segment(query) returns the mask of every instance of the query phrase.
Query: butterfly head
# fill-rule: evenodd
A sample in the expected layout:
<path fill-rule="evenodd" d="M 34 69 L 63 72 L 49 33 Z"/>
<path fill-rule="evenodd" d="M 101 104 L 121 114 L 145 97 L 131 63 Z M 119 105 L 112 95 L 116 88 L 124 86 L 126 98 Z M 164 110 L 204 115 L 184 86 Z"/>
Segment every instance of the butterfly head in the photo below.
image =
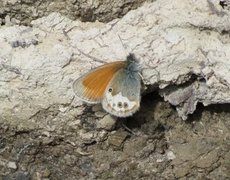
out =
<path fill-rule="evenodd" d="M 133 53 L 130 53 L 127 57 L 127 70 L 133 72 L 139 72 L 140 66 L 139 65 L 139 61 L 135 56 Z"/>

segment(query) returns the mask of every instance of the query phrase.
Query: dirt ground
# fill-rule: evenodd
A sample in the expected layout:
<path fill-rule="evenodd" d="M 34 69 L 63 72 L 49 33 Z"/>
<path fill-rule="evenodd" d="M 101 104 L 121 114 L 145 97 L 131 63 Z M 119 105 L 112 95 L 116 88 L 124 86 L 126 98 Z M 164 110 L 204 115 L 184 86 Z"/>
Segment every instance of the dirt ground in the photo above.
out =
<path fill-rule="evenodd" d="M 198 110 L 186 121 L 182 121 L 178 116 L 174 108 L 160 98 L 156 92 L 145 96 L 143 99 L 140 111 L 132 117 L 127 119 L 117 119 L 116 125 L 107 130 L 97 127 L 98 121 L 91 107 L 85 107 L 85 110 L 80 121 L 74 118 L 66 122 L 62 123 L 53 120 L 57 114 L 55 107 L 41 112 L 37 117 L 37 123 L 48 123 L 47 125 L 56 127 L 53 129 L 41 128 L 39 126 L 30 126 L 29 123 L 17 125 L 1 124 L 0 129 L 0 179 L 6 180 L 17 179 L 96 179 L 226 179 L 230 178 L 230 135 L 229 131 L 230 125 L 230 105 L 216 105 L 205 107 L 198 105 Z"/>

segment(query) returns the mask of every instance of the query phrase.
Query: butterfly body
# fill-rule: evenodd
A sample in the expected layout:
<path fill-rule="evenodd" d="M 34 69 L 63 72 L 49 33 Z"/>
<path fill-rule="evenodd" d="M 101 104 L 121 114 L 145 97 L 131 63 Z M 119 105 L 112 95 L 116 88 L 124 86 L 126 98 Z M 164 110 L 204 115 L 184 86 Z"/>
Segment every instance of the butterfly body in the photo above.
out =
<path fill-rule="evenodd" d="M 127 57 L 127 61 L 119 61 L 111 63 L 106 64 L 95 69 L 84 75 L 75 81 L 73 85 L 73 89 L 76 95 L 77 96 L 84 101 L 90 103 L 102 103 L 103 108 L 109 113 L 118 117 L 125 117 L 130 116 L 138 110 L 140 105 L 140 97 L 141 81 L 139 73 L 139 67 L 134 55 L 131 54 Z"/>

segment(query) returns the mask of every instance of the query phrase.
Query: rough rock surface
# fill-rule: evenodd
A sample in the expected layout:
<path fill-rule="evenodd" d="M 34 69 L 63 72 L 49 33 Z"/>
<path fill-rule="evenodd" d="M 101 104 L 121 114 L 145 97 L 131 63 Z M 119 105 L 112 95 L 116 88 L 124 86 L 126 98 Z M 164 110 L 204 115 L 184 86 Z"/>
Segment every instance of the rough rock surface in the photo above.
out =
<path fill-rule="evenodd" d="M 74 96 L 71 87 L 72 81 L 78 77 L 82 67 L 86 70 L 103 62 L 107 62 L 125 58 L 128 52 L 133 52 L 139 57 L 142 68 L 143 80 L 146 85 L 159 85 L 161 95 L 172 104 L 177 106 L 181 117 L 186 120 L 187 115 L 194 112 L 197 102 L 201 102 L 205 105 L 220 103 L 230 103 L 230 50 L 230 38 L 228 33 L 230 29 L 230 12 L 224 10 L 217 4 L 211 8 L 209 1 L 198 3 L 194 1 L 174 1 L 170 3 L 161 1 L 157 3 L 147 4 L 135 11 L 131 11 L 128 15 L 120 20 L 115 20 L 107 24 L 96 23 L 86 24 L 70 20 L 55 13 L 32 22 L 33 27 L 18 26 L 2 27 L 0 31 L 1 51 L 0 50 L 1 64 L 2 92 L 1 96 L 4 103 L 0 110 L 3 116 L 8 113 L 12 115 L 30 117 L 42 108 L 46 108 L 54 104 L 71 104 Z M 19 105 L 27 101 L 31 102 L 26 105 Z"/>
<path fill-rule="evenodd" d="M 127 13 L 130 9 L 135 9 L 143 4 L 146 0 L 119 0 L 115 1 L 111 0 L 102 0 L 104 1 L 98 0 L 91 1 L 81 0 L 65 0 L 67 1 L 57 0 L 56 1 L 50 0 L 0 0 L 0 25 L 2 23 L 7 25 L 14 24 L 20 24 L 29 25 L 31 21 L 47 15 L 53 12 L 58 12 L 73 20 L 79 19 L 79 18 L 83 21 L 93 21 L 98 20 L 102 22 L 107 22 L 117 18 L 121 17 Z"/>
<path fill-rule="evenodd" d="M 230 99 L 230 35 L 230 12 L 228 8 L 222 8 L 217 0 L 201 1 L 187 0 L 175 0 L 169 1 L 159 0 L 150 4 L 146 4 L 134 11 L 130 11 L 126 16 L 106 24 L 100 23 L 83 23 L 79 21 L 73 21 L 57 13 L 32 21 L 32 27 L 24 26 L 0 26 L 0 33 L 0 136 L 0 174 L 5 178 L 30 178 L 73 179 L 80 178 L 119 179 L 123 177 L 138 178 L 199 178 L 224 179 L 230 177 L 229 171 L 230 113 L 229 107 Z M 98 105 L 91 109 L 75 98 L 72 89 L 72 83 L 81 74 L 92 68 L 107 62 L 124 59 L 129 52 L 133 52 L 139 58 L 142 69 L 143 80 L 147 91 L 158 90 L 165 100 L 176 107 L 180 117 L 185 119 L 196 110 L 198 103 L 198 111 L 186 121 L 182 122 L 170 105 L 164 102 L 155 94 L 144 96 L 140 111 L 132 117 L 120 122 L 119 118 L 116 125 L 113 120 L 109 127 L 101 119 L 106 116 Z M 199 102 L 205 105 L 216 104 L 226 104 L 204 108 Z"/>

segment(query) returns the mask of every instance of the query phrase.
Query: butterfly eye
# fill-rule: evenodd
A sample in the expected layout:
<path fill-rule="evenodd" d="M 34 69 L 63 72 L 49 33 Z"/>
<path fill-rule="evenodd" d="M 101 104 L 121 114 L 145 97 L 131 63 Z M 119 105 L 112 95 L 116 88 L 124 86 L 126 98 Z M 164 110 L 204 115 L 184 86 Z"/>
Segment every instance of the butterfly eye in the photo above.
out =
<path fill-rule="evenodd" d="M 108 91 L 111 92 L 114 90 L 111 88 L 109 88 Z"/>

